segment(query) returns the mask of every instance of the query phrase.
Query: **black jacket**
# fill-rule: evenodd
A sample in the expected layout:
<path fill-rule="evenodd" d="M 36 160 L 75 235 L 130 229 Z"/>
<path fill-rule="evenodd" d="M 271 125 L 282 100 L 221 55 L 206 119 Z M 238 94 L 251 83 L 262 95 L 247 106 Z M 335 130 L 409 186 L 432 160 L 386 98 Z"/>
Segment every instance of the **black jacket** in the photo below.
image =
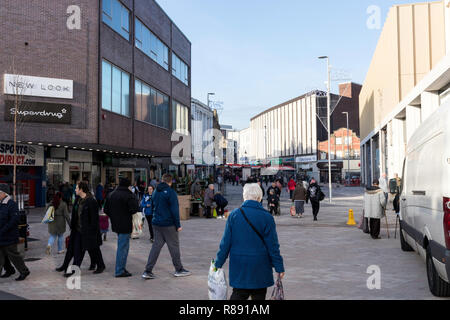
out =
<path fill-rule="evenodd" d="M 221 207 L 225 208 L 228 204 L 228 202 L 226 198 L 224 198 L 221 194 L 217 194 L 214 196 L 214 200 L 219 207 Z"/>
<path fill-rule="evenodd" d="M 281 191 L 278 187 L 274 187 L 270 186 L 267 190 L 267 194 L 269 197 L 270 191 L 271 190 L 273 189 L 274 190 L 276 195 L 279 197 L 281 196 Z"/>
<path fill-rule="evenodd" d="M 128 188 L 119 186 L 112 192 L 108 196 L 105 204 L 104 211 L 109 217 L 111 221 L 112 231 L 118 234 L 131 234 L 133 229 L 132 222 L 132 216 L 138 212 L 139 212 L 139 206 L 138 201 L 136 197 Z"/>
<path fill-rule="evenodd" d="M 275 206 L 278 206 L 279 204 L 279 198 L 277 194 L 276 193 L 272 195 L 269 192 L 268 198 L 268 202 L 269 206 L 271 204 L 275 204 Z"/>
<path fill-rule="evenodd" d="M 19 242 L 19 233 L 18 226 L 19 218 L 18 214 L 19 212 L 17 204 L 11 199 L 7 202 L 6 199 L 2 202 L 0 202 L 0 247 L 4 247 L 14 245 Z"/>
<path fill-rule="evenodd" d="M 322 193 L 322 191 L 320 187 L 317 183 L 312 183 L 314 184 L 310 184 L 309 188 L 307 190 L 307 201 L 310 200 L 312 201 L 310 202 L 320 202 L 320 196 Z"/>
<path fill-rule="evenodd" d="M 97 248 L 102 245 L 102 239 L 100 230 L 99 219 L 99 209 L 98 204 L 94 197 L 91 196 L 87 198 L 82 210 L 80 217 L 81 219 L 81 230 L 80 230 L 82 242 L 82 246 L 83 250 L 88 250 Z M 75 232 L 77 229 L 79 216 L 78 215 L 78 209 L 81 198 L 77 197 L 77 198 L 72 211 L 71 228 L 72 232 Z"/>

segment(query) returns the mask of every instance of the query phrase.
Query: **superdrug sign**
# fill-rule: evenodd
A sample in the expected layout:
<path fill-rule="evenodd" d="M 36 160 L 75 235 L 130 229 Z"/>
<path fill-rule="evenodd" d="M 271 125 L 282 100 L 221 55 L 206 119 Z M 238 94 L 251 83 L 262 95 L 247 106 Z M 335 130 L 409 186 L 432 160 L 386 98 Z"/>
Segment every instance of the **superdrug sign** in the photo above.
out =
<path fill-rule="evenodd" d="M 6 109 L 5 112 L 5 121 L 13 121 L 16 114 L 18 121 L 23 122 L 45 123 L 60 124 L 71 124 L 71 110 L 72 106 L 67 104 L 58 104 L 34 102 L 20 102 L 17 109 L 14 102 L 9 100 L 5 102 Z"/>

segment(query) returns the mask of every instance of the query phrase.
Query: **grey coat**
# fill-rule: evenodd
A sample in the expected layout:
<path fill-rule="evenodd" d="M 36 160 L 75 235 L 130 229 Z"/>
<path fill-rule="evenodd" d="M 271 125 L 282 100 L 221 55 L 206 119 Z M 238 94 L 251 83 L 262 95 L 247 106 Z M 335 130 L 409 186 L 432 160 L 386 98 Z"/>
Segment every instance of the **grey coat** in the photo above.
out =
<path fill-rule="evenodd" d="M 364 195 L 364 218 L 382 219 L 385 215 L 386 199 L 384 193 L 382 189 L 370 187 L 366 191 Z"/>
<path fill-rule="evenodd" d="M 204 205 L 208 207 L 212 206 L 214 201 L 214 190 L 212 190 L 208 188 L 205 192 L 204 197 Z"/>
<path fill-rule="evenodd" d="M 62 200 L 57 210 L 55 211 L 54 216 L 54 221 L 48 225 L 48 230 L 49 234 L 56 235 L 64 234 L 66 231 L 66 220 L 70 225 L 70 217 L 68 209 L 66 203 Z"/>

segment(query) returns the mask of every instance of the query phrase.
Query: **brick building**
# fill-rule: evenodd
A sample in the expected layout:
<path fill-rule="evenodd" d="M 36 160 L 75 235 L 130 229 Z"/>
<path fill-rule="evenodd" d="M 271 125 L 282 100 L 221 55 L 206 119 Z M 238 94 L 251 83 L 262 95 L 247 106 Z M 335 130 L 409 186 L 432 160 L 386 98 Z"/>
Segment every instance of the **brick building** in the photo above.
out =
<path fill-rule="evenodd" d="M 161 176 L 164 171 L 180 169 L 171 162 L 170 156 L 173 145 L 171 138 L 173 131 L 190 130 L 191 72 L 191 43 L 154 0 L 80 0 L 75 7 L 72 1 L 65 0 L 29 1 L 3 0 L 0 9 L 0 26 L 2 33 L 0 40 L 0 127 L 0 154 L 7 160 L 12 151 L 14 110 L 16 97 L 20 99 L 18 117 L 19 123 L 17 137 L 23 152 L 32 153 L 35 157 L 19 167 L 23 185 L 33 199 L 32 205 L 44 205 L 46 187 L 65 181 L 72 183 L 80 179 L 88 179 L 94 188 L 98 182 L 116 184 L 121 175 L 136 181 L 148 182 L 149 178 Z M 11 163 L 0 162 L 0 181 L 9 181 L 11 174 Z"/>

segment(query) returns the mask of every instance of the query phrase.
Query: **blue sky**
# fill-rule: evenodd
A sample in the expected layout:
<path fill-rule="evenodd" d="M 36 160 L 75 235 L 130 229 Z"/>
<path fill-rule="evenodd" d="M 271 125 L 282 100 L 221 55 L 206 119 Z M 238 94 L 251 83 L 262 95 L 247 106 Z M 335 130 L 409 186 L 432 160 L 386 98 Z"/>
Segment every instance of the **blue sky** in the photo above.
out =
<path fill-rule="evenodd" d="M 216 92 L 215 100 L 224 102 L 224 109 L 220 116 L 220 123 L 231 125 L 237 129 L 243 129 L 249 126 L 251 118 L 266 109 L 293 98 L 313 89 L 326 89 L 326 60 L 317 60 L 317 56 L 328 55 L 332 66 L 343 74 L 350 75 L 354 82 L 363 83 L 379 37 L 390 7 L 395 4 L 421 2 L 405 0 L 317 0 L 311 1 L 295 0 L 156 0 L 192 43 L 192 97 L 206 102 L 207 92 Z M 381 11 L 381 29 L 368 29 L 367 22 L 370 16 L 367 12 L 368 6 L 377 5 Z M 333 85 L 333 92 L 337 93 L 337 80 Z"/>

